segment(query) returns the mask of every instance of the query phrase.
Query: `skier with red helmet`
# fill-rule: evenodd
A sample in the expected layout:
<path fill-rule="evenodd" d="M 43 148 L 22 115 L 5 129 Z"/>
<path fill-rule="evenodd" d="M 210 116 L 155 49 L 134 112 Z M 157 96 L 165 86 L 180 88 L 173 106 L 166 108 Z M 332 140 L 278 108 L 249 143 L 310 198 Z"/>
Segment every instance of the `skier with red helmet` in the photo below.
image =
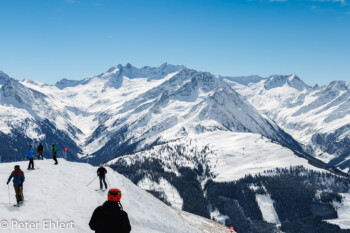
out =
<path fill-rule="evenodd" d="M 90 220 L 89 225 L 91 229 L 98 233 L 129 233 L 131 230 L 131 228 L 127 213 L 124 211 L 120 202 L 122 195 L 120 190 L 112 188 L 108 192 L 108 200 L 103 205 L 96 208 Z"/>

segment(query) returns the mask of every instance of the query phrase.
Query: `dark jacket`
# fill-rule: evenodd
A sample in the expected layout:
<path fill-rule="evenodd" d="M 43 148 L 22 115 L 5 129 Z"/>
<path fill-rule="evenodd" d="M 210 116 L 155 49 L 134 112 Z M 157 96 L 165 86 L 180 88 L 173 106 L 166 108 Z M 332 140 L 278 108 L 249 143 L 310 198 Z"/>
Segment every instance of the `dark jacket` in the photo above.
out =
<path fill-rule="evenodd" d="M 89 225 L 91 229 L 98 233 L 129 233 L 131 230 L 131 228 L 127 213 L 120 208 L 118 202 L 106 201 L 103 205 L 96 208 L 90 220 Z"/>
<path fill-rule="evenodd" d="M 23 171 L 19 169 L 20 170 L 14 170 L 9 177 L 7 183 L 8 184 L 11 180 L 13 177 L 13 183 L 14 187 L 22 186 L 25 179 L 25 177 Z"/>
<path fill-rule="evenodd" d="M 98 167 L 97 174 L 98 176 L 103 177 L 104 177 L 107 172 L 107 171 L 104 167 L 100 167 L 99 169 Z"/>
<path fill-rule="evenodd" d="M 43 146 L 44 145 L 40 144 L 37 149 L 37 152 L 43 152 Z"/>

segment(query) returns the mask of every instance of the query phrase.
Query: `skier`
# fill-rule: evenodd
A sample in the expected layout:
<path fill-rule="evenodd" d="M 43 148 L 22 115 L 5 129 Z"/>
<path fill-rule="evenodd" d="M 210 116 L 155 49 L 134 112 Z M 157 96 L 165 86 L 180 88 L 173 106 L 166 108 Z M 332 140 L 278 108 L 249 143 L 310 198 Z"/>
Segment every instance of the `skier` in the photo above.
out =
<path fill-rule="evenodd" d="M 38 155 L 38 160 L 40 160 L 40 156 L 43 161 L 43 146 L 40 142 L 39 145 L 37 149 Z"/>
<path fill-rule="evenodd" d="M 23 183 L 25 179 L 25 177 L 23 171 L 21 170 L 19 165 L 15 165 L 14 170 L 11 174 L 8 179 L 7 184 L 7 186 L 13 177 L 13 183 L 16 195 L 17 205 L 14 205 L 18 207 L 22 205 L 23 205 L 24 198 L 23 195 Z"/>
<path fill-rule="evenodd" d="M 101 163 L 100 166 L 97 171 L 97 175 L 99 176 L 100 184 L 100 188 L 102 191 L 103 187 L 103 182 L 106 190 L 107 189 L 107 185 L 105 179 L 105 175 L 107 172 L 107 171 L 103 166 Z"/>
<path fill-rule="evenodd" d="M 52 143 L 52 147 L 53 159 L 55 161 L 55 165 L 59 164 L 58 163 L 56 156 L 57 154 L 57 148 L 54 143 L 53 145 Z"/>
<path fill-rule="evenodd" d="M 34 160 L 33 162 L 34 157 L 34 153 L 31 145 L 30 144 L 29 148 L 26 153 L 26 157 L 29 159 L 28 170 L 34 170 Z"/>
<path fill-rule="evenodd" d="M 120 189 L 110 189 L 108 192 L 108 200 L 103 205 L 96 208 L 90 220 L 89 225 L 91 229 L 98 233 L 129 233 L 131 230 L 131 228 L 127 213 L 123 209 L 121 203 L 120 205 L 120 200 L 122 195 Z"/>

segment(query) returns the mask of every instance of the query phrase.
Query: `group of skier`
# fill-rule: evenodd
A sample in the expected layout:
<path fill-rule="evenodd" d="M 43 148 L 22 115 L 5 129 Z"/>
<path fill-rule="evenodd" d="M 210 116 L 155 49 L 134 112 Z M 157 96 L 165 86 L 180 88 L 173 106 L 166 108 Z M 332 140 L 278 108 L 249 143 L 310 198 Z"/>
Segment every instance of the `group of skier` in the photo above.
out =
<path fill-rule="evenodd" d="M 7 184 L 7 186 L 12 179 L 13 179 L 13 185 L 15 190 L 17 203 L 15 206 L 19 207 L 19 206 L 23 205 L 24 201 L 23 192 L 23 183 L 25 180 L 24 172 L 21 170 L 19 165 L 15 165 L 14 170 L 10 175 L 8 179 Z M 26 169 L 31 170 L 35 170 L 34 165 L 34 153 L 33 148 L 30 144 L 28 151 L 27 149 L 26 154 L 25 154 L 29 161 L 28 168 Z M 40 142 L 39 145 L 37 149 L 38 155 L 38 160 L 42 159 L 43 161 L 43 146 Z M 55 165 L 59 164 L 58 163 L 56 156 L 57 152 L 57 147 L 53 144 L 52 143 L 52 148 L 53 158 L 55 162 Z"/>
<path fill-rule="evenodd" d="M 28 158 L 29 162 L 28 166 L 28 170 L 34 170 L 34 152 L 32 147 L 30 144 L 29 148 L 26 153 L 26 157 Z M 38 156 L 38 160 L 42 159 L 42 160 L 44 159 L 43 152 L 43 148 L 44 150 L 42 143 L 39 143 L 39 145 L 37 149 Z M 57 158 L 57 147 L 54 145 L 56 144 L 52 144 L 52 148 L 53 160 L 55 161 L 55 165 L 59 164 L 58 163 Z"/>
<path fill-rule="evenodd" d="M 120 190 L 111 188 L 108 192 L 107 196 L 108 200 L 101 206 L 97 207 L 94 212 L 89 223 L 90 228 L 97 233 L 107 233 L 112 232 L 117 233 L 129 233 L 131 230 L 131 228 L 127 213 L 124 211 L 120 202 L 122 195 Z M 8 179 L 7 186 L 13 178 L 13 184 L 15 191 L 17 204 L 14 206 L 18 207 L 24 204 L 23 188 L 23 184 L 25 180 L 24 172 L 21 170 L 19 165 L 15 165 L 13 170 Z M 104 185 L 107 190 L 106 176 L 107 170 L 101 164 L 97 171 L 97 175 L 100 181 L 100 188 L 102 191 Z M 26 152 L 26 157 L 29 159 L 28 170 L 34 170 L 34 154 L 32 146 L 29 146 L 29 148 Z M 57 147 L 52 143 L 52 149 L 54 164 L 56 165 L 58 164 L 57 157 Z M 43 145 L 40 143 L 37 149 L 38 155 L 38 160 L 43 159 Z"/>

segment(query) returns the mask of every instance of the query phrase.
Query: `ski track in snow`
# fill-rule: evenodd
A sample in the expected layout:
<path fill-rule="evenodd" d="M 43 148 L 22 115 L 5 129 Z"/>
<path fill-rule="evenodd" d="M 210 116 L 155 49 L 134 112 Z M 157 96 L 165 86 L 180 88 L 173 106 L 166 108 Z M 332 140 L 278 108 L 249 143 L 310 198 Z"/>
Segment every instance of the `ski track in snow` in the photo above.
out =
<path fill-rule="evenodd" d="M 11 180 L 10 187 L 10 195 L 12 205 L 8 205 L 8 193 L 6 185 L 0 186 L 0 198 L 2 205 L 0 209 L 0 220 L 13 221 L 11 220 L 38 222 L 41 224 L 44 219 L 64 221 L 74 221 L 74 230 L 44 230 L 40 224 L 38 229 L 28 230 L 25 231 L 17 229 L 2 231 L 0 232 L 31 232 L 35 233 L 48 232 L 76 232 L 80 233 L 92 232 L 89 228 L 88 223 L 95 208 L 103 203 L 107 197 L 107 192 L 97 192 L 94 190 L 100 186 L 97 178 L 90 186 L 86 186 L 96 175 L 97 168 L 87 164 L 66 162 L 64 159 L 59 159 L 59 165 L 53 165 L 53 160 L 47 160 L 35 161 L 35 163 L 40 169 L 31 171 L 23 170 L 25 174 L 26 179 L 24 183 L 24 197 L 26 202 L 25 206 L 18 208 L 12 206 L 15 201 L 14 191 Z M 157 233 L 161 233 L 181 232 L 186 233 L 199 232 L 229 232 L 227 228 L 212 221 L 173 209 L 139 188 L 123 176 L 107 167 L 108 172 L 107 177 L 112 186 L 121 189 L 123 197 L 121 202 L 126 212 L 128 213 L 132 228 L 132 232 Z M 0 164 L 0 183 L 5 184 L 15 164 L 19 164 L 23 168 L 27 167 L 28 162 L 24 162 L 4 163 Z"/>

